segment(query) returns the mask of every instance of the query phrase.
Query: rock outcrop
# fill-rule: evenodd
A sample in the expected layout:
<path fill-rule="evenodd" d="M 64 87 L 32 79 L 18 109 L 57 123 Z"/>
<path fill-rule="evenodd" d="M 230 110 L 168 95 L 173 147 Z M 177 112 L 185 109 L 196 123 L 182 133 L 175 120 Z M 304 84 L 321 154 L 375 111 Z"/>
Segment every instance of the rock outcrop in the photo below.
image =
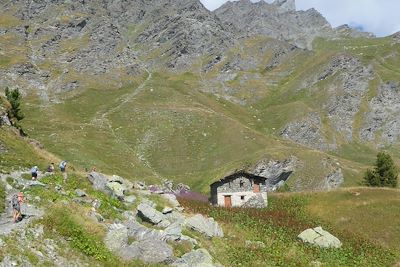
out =
<path fill-rule="evenodd" d="M 256 175 L 267 178 L 266 182 L 267 184 L 267 189 L 270 191 L 274 191 L 285 183 L 289 179 L 291 175 L 295 170 L 298 163 L 298 159 L 293 156 L 283 161 L 268 160 L 264 160 L 256 164 L 255 167 L 251 168 L 250 172 Z"/>
<path fill-rule="evenodd" d="M 372 100 L 369 104 L 370 108 L 369 111 L 366 115 L 365 124 L 360 132 L 360 138 L 365 141 L 372 142 L 374 141 L 378 143 L 378 147 L 387 144 L 393 144 L 398 141 L 400 134 L 400 120 L 398 119 L 400 114 L 400 87 L 398 82 L 389 82 L 380 85 L 378 89 L 378 95 L 372 99 Z M 378 139 L 378 132 L 380 136 Z"/>
<path fill-rule="evenodd" d="M 281 136 L 289 139 L 297 143 L 314 148 L 319 150 L 326 151 L 335 150 L 338 146 L 333 142 L 329 142 L 325 136 L 323 132 L 323 126 L 321 120 L 320 115 L 316 113 L 310 113 L 306 118 L 296 121 L 289 123 L 281 132 Z"/>
<path fill-rule="evenodd" d="M 272 5 L 262 1 L 253 4 L 250 0 L 240 1 L 228 2 L 215 11 L 215 13 L 221 21 L 228 25 L 235 27 L 242 36 L 250 36 L 261 35 L 271 37 L 280 40 L 287 41 L 301 48 L 305 48 L 312 49 L 312 42 L 317 37 L 334 37 L 335 33 L 330 25 L 322 15 L 314 9 L 303 11 L 295 11 L 295 0 L 276 0 Z"/>

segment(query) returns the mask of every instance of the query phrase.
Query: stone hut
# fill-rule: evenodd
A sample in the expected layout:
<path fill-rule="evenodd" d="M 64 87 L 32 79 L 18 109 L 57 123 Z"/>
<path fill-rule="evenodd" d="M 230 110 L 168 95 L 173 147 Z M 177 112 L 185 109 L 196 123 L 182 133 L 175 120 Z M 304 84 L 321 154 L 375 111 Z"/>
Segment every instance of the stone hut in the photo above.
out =
<path fill-rule="evenodd" d="M 223 178 L 210 185 L 211 197 L 211 203 L 215 206 L 220 206 L 229 208 L 234 207 L 243 207 L 262 208 L 266 206 L 267 200 L 267 191 L 266 180 L 267 178 L 251 174 L 245 171 L 238 171 Z"/>

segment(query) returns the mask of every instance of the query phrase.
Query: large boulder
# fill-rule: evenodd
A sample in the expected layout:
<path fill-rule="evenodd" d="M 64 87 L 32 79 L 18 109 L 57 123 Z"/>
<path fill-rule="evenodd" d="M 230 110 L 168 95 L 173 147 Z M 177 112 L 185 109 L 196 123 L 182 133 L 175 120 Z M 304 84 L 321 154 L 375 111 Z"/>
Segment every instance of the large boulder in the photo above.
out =
<path fill-rule="evenodd" d="M 304 231 L 298 236 L 303 242 L 310 243 L 310 244 L 318 246 L 322 248 L 340 248 L 342 245 L 341 241 L 337 238 L 328 232 L 322 229 L 322 227 L 317 227 L 313 229 L 311 229 L 311 228 Z"/>
<path fill-rule="evenodd" d="M 219 226 L 217 222 L 215 222 L 213 218 L 207 218 L 200 214 L 198 214 L 193 216 L 186 219 L 185 221 L 185 225 L 189 228 L 193 230 L 201 233 L 207 237 L 209 238 L 216 237 L 222 237 L 224 236 L 222 228 Z"/>
<path fill-rule="evenodd" d="M 107 188 L 108 179 L 106 175 L 96 172 L 92 172 L 88 174 L 88 178 L 90 182 L 91 182 L 94 189 L 97 190 L 102 191 L 108 194 L 109 194 L 113 193 Z"/>
<path fill-rule="evenodd" d="M 141 203 L 137 208 L 138 212 L 138 216 L 145 221 L 149 222 L 155 225 L 161 223 L 165 218 L 163 214 L 148 204 L 146 203 Z"/>
<path fill-rule="evenodd" d="M 146 238 L 142 238 L 136 233 L 134 236 L 138 241 L 128 244 L 128 237 L 132 235 L 132 226 L 137 229 L 141 228 L 147 229 L 143 226 L 142 228 L 138 223 L 136 226 L 133 221 L 131 225 L 127 226 L 120 224 L 114 224 L 109 227 L 109 230 L 105 238 L 105 243 L 108 249 L 115 253 L 125 260 L 139 259 L 146 263 L 162 263 L 166 264 L 171 263 L 175 260 L 172 247 L 160 238 L 158 238 L 157 234 L 151 236 L 147 234 Z M 156 233 L 161 231 L 153 230 L 149 230 Z"/>
<path fill-rule="evenodd" d="M 256 194 L 258 195 L 253 196 L 245 202 L 242 206 L 244 208 L 265 208 L 266 206 L 266 201 L 261 194 Z"/>
<path fill-rule="evenodd" d="M 127 227 L 121 224 L 114 224 L 110 225 L 109 230 L 105 238 L 105 244 L 108 249 L 118 254 L 121 250 L 121 248 L 126 246 L 128 243 L 128 231 Z"/>
<path fill-rule="evenodd" d="M 92 172 L 88 174 L 88 178 L 92 185 L 95 190 L 98 190 L 112 196 L 115 196 L 122 199 L 124 195 L 125 192 L 128 191 L 133 188 L 133 183 L 130 182 L 121 177 L 116 175 L 110 176 L 108 176 L 104 174 L 96 172 Z"/>
<path fill-rule="evenodd" d="M 211 256 L 207 250 L 203 249 L 198 249 L 185 254 L 180 258 L 178 259 L 172 264 L 172 266 L 181 267 L 214 267 L 213 261 Z"/>

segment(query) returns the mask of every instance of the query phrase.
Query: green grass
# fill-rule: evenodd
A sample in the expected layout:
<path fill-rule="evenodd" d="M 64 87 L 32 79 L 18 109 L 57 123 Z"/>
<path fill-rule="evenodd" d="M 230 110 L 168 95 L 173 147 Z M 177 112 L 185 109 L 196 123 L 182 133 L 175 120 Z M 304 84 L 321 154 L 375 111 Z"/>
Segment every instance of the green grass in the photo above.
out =
<path fill-rule="evenodd" d="M 324 266 L 391 266 L 399 260 L 399 250 L 394 251 L 358 233 L 362 230 L 352 232 L 342 228 L 327 220 L 322 220 L 308 209 L 320 200 L 310 195 L 283 194 L 269 197 L 269 208 L 260 210 L 246 209 L 232 209 L 214 208 L 209 205 L 185 200 L 181 200 L 185 208 L 192 212 L 202 213 L 213 217 L 222 225 L 226 235 L 225 239 L 202 240 L 215 258 L 225 265 L 230 266 L 309 266 L 314 262 L 318 261 Z M 343 243 L 342 249 L 321 249 L 302 243 L 297 239 L 297 235 L 309 227 L 321 226 L 340 238 Z M 264 248 L 246 248 L 245 240 L 262 241 L 267 246 Z M 338 204 L 325 198 L 331 210 L 336 210 Z M 396 233 L 391 229 L 387 229 L 393 237 L 392 242 L 396 242 Z M 364 221 L 364 217 L 352 216 L 358 223 Z M 373 211 L 368 210 L 369 216 L 376 216 Z M 396 221 L 390 223 L 395 226 Z M 377 227 L 382 225 L 376 223 Z M 374 196 L 379 199 L 379 195 Z M 383 210 L 381 214 L 386 214 Z"/>
<path fill-rule="evenodd" d="M 42 222 L 44 225 L 47 231 L 55 230 L 59 234 L 71 242 L 72 246 L 73 247 L 85 254 L 92 257 L 108 266 L 111 266 L 120 261 L 108 250 L 107 250 L 102 240 L 104 238 L 104 234 L 105 229 L 91 221 L 84 221 L 82 217 L 76 213 L 77 209 L 72 206 L 67 206 L 57 205 L 52 207 L 52 209 L 48 211 Z"/>
<path fill-rule="evenodd" d="M 317 193 L 313 194 L 307 208 L 310 213 L 340 230 L 355 233 L 375 242 L 400 254 L 400 230 L 398 223 L 400 220 L 400 191 L 391 189 L 359 188 L 352 188 L 326 193 Z"/>

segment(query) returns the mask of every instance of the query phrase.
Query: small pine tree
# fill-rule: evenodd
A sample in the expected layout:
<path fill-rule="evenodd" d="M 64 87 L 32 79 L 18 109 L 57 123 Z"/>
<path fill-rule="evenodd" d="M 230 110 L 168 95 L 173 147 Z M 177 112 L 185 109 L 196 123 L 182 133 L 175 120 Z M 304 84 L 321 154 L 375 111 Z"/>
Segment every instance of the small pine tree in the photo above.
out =
<path fill-rule="evenodd" d="M 22 120 L 24 117 L 24 116 L 21 111 L 20 105 L 21 105 L 22 96 L 18 89 L 15 89 L 11 90 L 7 87 L 5 90 L 5 95 L 11 106 L 11 108 L 8 115 L 9 115 L 11 119 L 14 119 L 18 121 Z"/>
<path fill-rule="evenodd" d="M 378 153 L 376 162 L 373 170 L 368 169 L 364 176 L 364 181 L 367 186 L 382 187 L 397 187 L 398 181 L 398 171 L 395 165 L 393 160 L 389 154 L 382 152 Z"/>

